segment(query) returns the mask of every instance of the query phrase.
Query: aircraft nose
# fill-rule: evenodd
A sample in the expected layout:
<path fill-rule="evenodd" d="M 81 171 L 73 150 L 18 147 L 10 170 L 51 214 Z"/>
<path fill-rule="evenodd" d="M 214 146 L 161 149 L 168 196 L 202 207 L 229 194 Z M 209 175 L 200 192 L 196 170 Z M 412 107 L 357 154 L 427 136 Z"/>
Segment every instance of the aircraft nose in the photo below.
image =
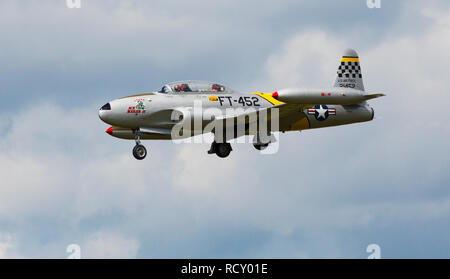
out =
<path fill-rule="evenodd" d="M 111 110 L 111 106 L 110 103 L 108 103 L 104 105 L 100 108 L 99 113 L 99 117 L 102 121 L 107 122 L 107 116 Z"/>

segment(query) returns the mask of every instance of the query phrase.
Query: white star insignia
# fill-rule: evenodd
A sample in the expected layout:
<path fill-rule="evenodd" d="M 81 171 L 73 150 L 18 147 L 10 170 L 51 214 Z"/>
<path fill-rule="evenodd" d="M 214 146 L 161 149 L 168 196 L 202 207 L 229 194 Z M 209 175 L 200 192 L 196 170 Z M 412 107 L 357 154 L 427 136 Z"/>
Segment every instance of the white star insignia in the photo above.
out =
<path fill-rule="evenodd" d="M 324 109 L 321 104 L 319 109 L 316 109 L 316 112 L 318 112 L 318 114 L 317 118 L 320 118 L 321 117 L 325 119 L 326 118 L 325 114 L 327 111 L 327 109 Z"/>

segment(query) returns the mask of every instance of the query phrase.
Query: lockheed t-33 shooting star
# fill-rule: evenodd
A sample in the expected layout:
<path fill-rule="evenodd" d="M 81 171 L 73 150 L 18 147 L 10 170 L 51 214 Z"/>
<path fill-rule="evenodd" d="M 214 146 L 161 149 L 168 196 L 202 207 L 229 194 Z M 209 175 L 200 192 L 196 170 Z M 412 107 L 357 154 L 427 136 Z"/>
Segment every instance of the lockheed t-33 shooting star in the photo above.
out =
<path fill-rule="evenodd" d="M 129 96 L 114 100 L 102 106 L 99 111 L 99 116 L 102 121 L 111 125 L 106 131 L 109 135 L 123 139 L 135 140 L 133 154 L 136 159 L 141 160 L 147 156 L 147 149 L 141 144 L 141 140 L 163 140 L 179 138 L 185 138 L 210 132 L 214 134 L 214 140 L 208 153 L 217 155 L 222 158 L 227 157 L 232 150 L 230 139 L 248 135 L 254 136 L 253 143 L 256 149 L 262 150 L 275 140 L 271 132 L 299 131 L 310 129 L 342 125 L 373 120 L 375 110 L 367 104 L 367 100 L 383 96 L 383 94 L 368 94 L 364 89 L 359 58 L 355 50 L 347 49 L 341 59 L 334 84 L 329 88 L 312 89 L 296 88 L 281 89 L 273 93 L 262 93 L 256 92 L 246 93 L 233 90 L 219 83 L 196 81 L 182 81 L 165 84 L 162 88 L 154 92 Z"/>

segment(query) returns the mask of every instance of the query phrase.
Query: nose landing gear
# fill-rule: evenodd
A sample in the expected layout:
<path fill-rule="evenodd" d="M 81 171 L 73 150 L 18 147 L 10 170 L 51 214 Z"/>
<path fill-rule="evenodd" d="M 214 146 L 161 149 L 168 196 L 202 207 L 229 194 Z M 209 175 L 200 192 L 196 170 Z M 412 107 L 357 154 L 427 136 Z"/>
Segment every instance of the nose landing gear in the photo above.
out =
<path fill-rule="evenodd" d="M 147 153 L 145 146 L 143 146 L 140 142 L 140 132 L 141 131 L 137 130 L 135 132 L 135 140 L 136 144 L 132 152 L 134 157 L 138 160 L 142 160 L 146 157 Z"/>
<path fill-rule="evenodd" d="M 146 157 L 147 153 L 147 152 L 146 148 L 142 145 L 141 144 L 137 144 L 133 149 L 133 156 L 138 160 L 142 160 Z"/>

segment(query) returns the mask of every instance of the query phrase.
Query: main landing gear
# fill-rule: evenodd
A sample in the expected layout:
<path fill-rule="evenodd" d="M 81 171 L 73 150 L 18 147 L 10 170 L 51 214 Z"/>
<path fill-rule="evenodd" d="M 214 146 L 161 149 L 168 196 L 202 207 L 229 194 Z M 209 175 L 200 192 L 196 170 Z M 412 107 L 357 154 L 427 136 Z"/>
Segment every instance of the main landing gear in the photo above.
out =
<path fill-rule="evenodd" d="M 138 130 L 136 130 L 135 135 L 135 140 L 136 144 L 134 148 L 133 149 L 133 156 L 138 160 L 142 160 L 146 157 L 147 153 L 145 146 L 143 146 L 140 142 L 140 131 Z"/>
<path fill-rule="evenodd" d="M 254 143 L 253 145 L 255 148 L 256 149 L 260 151 L 266 149 L 268 147 L 269 143 L 264 144 L 260 143 Z"/>
<path fill-rule="evenodd" d="M 265 149 L 269 146 L 270 143 L 275 142 L 275 137 L 271 134 L 265 137 L 261 137 L 258 133 L 256 136 L 255 134 L 253 141 L 253 145 L 257 150 L 261 151 Z"/>
<path fill-rule="evenodd" d="M 215 141 L 213 141 L 210 149 L 208 152 L 208 154 L 216 154 L 218 157 L 223 158 L 228 157 L 231 151 L 232 151 L 231 144 L 229 143 L 218 143 Z"/>

